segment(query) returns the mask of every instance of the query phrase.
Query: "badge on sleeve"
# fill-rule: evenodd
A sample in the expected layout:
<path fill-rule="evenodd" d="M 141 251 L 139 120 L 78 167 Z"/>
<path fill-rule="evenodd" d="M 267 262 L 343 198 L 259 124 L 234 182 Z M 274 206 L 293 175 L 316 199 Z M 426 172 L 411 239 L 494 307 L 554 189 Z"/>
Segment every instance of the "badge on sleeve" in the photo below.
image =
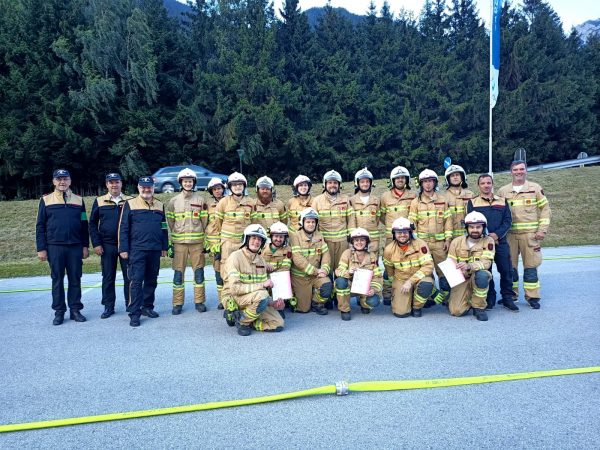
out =
<path fill-rule="evenodd" d="M 488 248 L 490 251 L 493 250 L 493 245 L 494 244 L 490 243 L 488 244 Z"/>
<path fill-rule="evenodd" d="M 428 253 L 428 250 L 426 246 L 423 246 L 421 249 L 422 253 L 424 253 L 424 254 Z"/>
<path fill-rule="evenodd" d="M 206 203 L 203 205 L 203 209 L 206 210 L 207 210 L 208 207 Z"/>
<path fill-rule="evenodd" d="M 287 253 L 287 258 L 291 258 L 292 257 L 292 253 L 290 252 Z"/>

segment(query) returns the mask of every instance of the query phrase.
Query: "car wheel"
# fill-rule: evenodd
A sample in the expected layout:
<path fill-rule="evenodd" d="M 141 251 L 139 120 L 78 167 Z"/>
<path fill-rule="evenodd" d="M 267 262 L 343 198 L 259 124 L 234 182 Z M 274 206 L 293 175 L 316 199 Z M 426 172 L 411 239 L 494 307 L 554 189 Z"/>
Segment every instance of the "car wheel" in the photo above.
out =
<path fill-rule="evenodd" d="M 165 183 L 162 187 L 162 193 L 173 193 L 174 191 L 174 186 L 170 183 Z"/>

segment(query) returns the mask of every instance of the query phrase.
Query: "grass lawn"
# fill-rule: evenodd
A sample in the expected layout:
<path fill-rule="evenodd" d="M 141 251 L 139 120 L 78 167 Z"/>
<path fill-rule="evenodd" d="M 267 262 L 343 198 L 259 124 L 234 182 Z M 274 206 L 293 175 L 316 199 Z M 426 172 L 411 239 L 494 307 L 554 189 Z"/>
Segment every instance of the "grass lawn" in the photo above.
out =
<path fill-rule="evenodd" d="M 541 185 L 548 199 L 552 212 L 552 217 L 549 232 L 544 242 L 545 247 L 560 246 L 600 244 L 600 205 L 595 202 L 596 182 L 600 177 L 600 166 L 534 172 L 529 174 L 528 179 Z M 35 243 L 35 224 L 39 200 L 0 202 L 0 278 L 27 276 L 50 275 L 49 264 L 37 261 Z M 92 254 L 83 264 L 84 273 L 100 272 L 100 258 Z M 286 204 L 292 194 L 291 186 L 277 186 L 277 197 Z M 376 180 L 373 193 L 380 197 L 387 189 L 387 180 Z M 495 176 L 496 190 L 510 181 L 509 174 Z M 350 196 L 354 193 L 353 182 L 343 183 L 343 193 Z M 477 194 L 476 181 L 478 174 L 471 174 L 469 178 L 469 188 Z M 95 197 L 85 197 L 85 203 L 89 215 Z M 320 182 L 316 182 L 312 190 L 313 195 L 318 195 L 322 190 Z M 157 194 L 158 198 L 165 202 L 177 194 Z M 170 267 L 172 261 L 164 257 L 161 267 Z M 251 196 L 255 197 L 255 189 L 250 186 L 249 191 Z M 208 192 L 200 192 L 202 196 L 209 200 Z M 212 263 L 208 257 L 207 263 Z"/>

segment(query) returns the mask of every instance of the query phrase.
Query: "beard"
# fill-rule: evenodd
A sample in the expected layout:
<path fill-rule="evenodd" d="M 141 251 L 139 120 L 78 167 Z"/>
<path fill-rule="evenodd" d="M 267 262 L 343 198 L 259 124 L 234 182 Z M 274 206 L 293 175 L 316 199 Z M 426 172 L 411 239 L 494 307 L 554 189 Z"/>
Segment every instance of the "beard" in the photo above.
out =
<path fill-rule="evenodd" d="M 476 232 L 470 232 L 468 235 L 471 239 L 476 240 L 480 239 L 482 237 L 482 233 Z"/>
<path fill-rule="evenodd" d="M 261 195 L 259 192 L 258 196 L 259 200 L 261 200 L 262 203 L 267 204 L 272 200 L 272 194 Z"/>

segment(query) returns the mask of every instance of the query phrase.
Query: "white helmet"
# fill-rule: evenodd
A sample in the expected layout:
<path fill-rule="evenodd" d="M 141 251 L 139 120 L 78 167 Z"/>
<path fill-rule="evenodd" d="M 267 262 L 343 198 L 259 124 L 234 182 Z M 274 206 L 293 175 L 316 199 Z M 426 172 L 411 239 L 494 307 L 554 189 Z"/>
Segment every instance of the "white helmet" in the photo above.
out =
<path fill-rule="evenodd" d="M 420 174 L 419 177 L 419 184 L 421 188 L 421 192 L 422 190 L 422 183 L 424 180 L 428 180 L 432 179 L 435 180 L 435 190 L 438 190 L 438 177 L 436 173 L 432 170 L 428 169 L 424 169 Z"/>
<path fill-rule="evenodd" d="M 226 186 L 222 179 L 214 177 L 209 182 L 207 187 L 207 191 L 212 194 L 212 189 L 216 187 L 221 186 L 225 191 L 226 187 Z"/>
<path fill-rule="evenodd" d="M 326 185 L 327 181 L 333 180 L 338 181 L 339 185 L 340 183 L 340 189 L 341 187 L 342 179 L 340 174 L 336 171 L 335 170 L 331 170 L 324 175 L 323 180 L 323 188 L 326 189 Z"/>
<path fill-rule="evenodd" d="M 358 171 L 355 175 L 354 179 L 354 183 L 355 187 L 358 187 L 358 182 L 360 179 L 367 178 L 371 180 L 371 185 L 373 180 L 373 176 L 371 172 L 365 167 L 364 169 Z"/>
<path fill-rule="evenodd" d="M 370 236 L 368 231 L 360 227 L 357 227 L 348 237 L 348 241 L 352 244 L 354 239 L 359 238 L 365 238 L 367 241 L 367 245 L 365 249 L 368 251 L 369 249 L 370 240 Z"/>
<path fill-rule="evenodd" d="M 241 173 L 235 172 L 228 177 L 227 186 L 230 190 L 231 184 L 236 182 L 239 183 L 243 183 L 245 189 L 247 186 L 247 181 L 245 177 Z"/>
<path fill-rule="evenodd" d="M 446 169 L 445 174 L 446 181 L 450 184 L 449 177 L 451 174 L 456 173 L 461 173 L 462 177 L 462 181 L 461 186 L 465 188 L 469 187 L 468 186 L 467 181 L 467 177 L 466 173 L 462 167 L 458 165 L 451 165 Z"/>
<path fill-rule="evenodd" d="M 409 186 L 410 178 L 410 174 L 408 170 L 404 167 L 402 166 L 397 166 L 391 171 L 390 176 L 390 189 L 394 189 L 394 179 L 402 176 L 406 177 L 406 180 L 405 189 L 410 189 L 410 184 Z"/>
<path fill-rule="evenodd" d="M 274 185 L 273 180 L 266 176 L 263 176 L 257 180 L 256 187 L 257 192 L 260 187 L 264 187 L 268 188 L 272 190 L 274 189 Z"/>
<path fill-rule="evenodd" d="M 288 241 L 289 231 L 287 226 L 281 222 L 277 222 L 273 224 L 272 224 L 269 229 L 269 236 L 271 237 L 274 235 L 281 235 L 285 236 L 284 245 L 288 245 Z"/>
<path fill-rule="evenodd" d="M 414 225 L 407 218 L 401 217 L 393 221 L 392 228 L 392 237 L 395 238 L 395 232 L 410 232 L 410 236 L 414 239 Z"/>
<path fill-rule="evenodd" d="M 196 185 L 197 179 L 196 173 L 190 169 L 189 168 L 185 168 L 179 172 L 177 179 L 178 182 L 181 186 L 181 180 L 184 178 L 189 178 L 193 179 L 193 187 L 197 186 Z M 183 187 L 180 188 L 183 189 Z"/>
<path fill-rule="evenodd" d="M 466 229 L 468 225 L 471 225 L 480 224 L 484 226 L 484 229 L 487 225 L 487 220 L 485 216 L 481 213 L 476 211 L 474 211 L 466 215 L 464 221 L 465 227 Z"/>
<path fill-rule="evenodd" d="M 310 195 L 310 190 L 312 186 L 312 182 L 311 182 L 310 178 L 304 175 L 298 175 L 293 182 L 293 194 L 295 197 L 299 195 L 298 190 L 298 185 L 302 183 L 307 183 L 309 187 L 307 194 L 308 195 Z"/>
<path fill-rule="evenodd" d="M 305 209 L 300 213 L 299 222 L 299 229 L 303 229 L 305 219 L 315 219 L 317 222 L 317 226 L 318 224 L 319 217 L 317 211 L 310 207 Z"/>
<path fill-rule="evenodd" d="M 248 246 L 250 236 L 257 236 L 262 239 L 262 243 L 259 252 L 263 249 L 268 239 L 267 234 L 264 228 L 260 225 L 256 224 L 252 224 L 247 227 L 244 231 L 243 237 L 242 244 L 239 248 L 243 248 L 244 246 Z"/>

